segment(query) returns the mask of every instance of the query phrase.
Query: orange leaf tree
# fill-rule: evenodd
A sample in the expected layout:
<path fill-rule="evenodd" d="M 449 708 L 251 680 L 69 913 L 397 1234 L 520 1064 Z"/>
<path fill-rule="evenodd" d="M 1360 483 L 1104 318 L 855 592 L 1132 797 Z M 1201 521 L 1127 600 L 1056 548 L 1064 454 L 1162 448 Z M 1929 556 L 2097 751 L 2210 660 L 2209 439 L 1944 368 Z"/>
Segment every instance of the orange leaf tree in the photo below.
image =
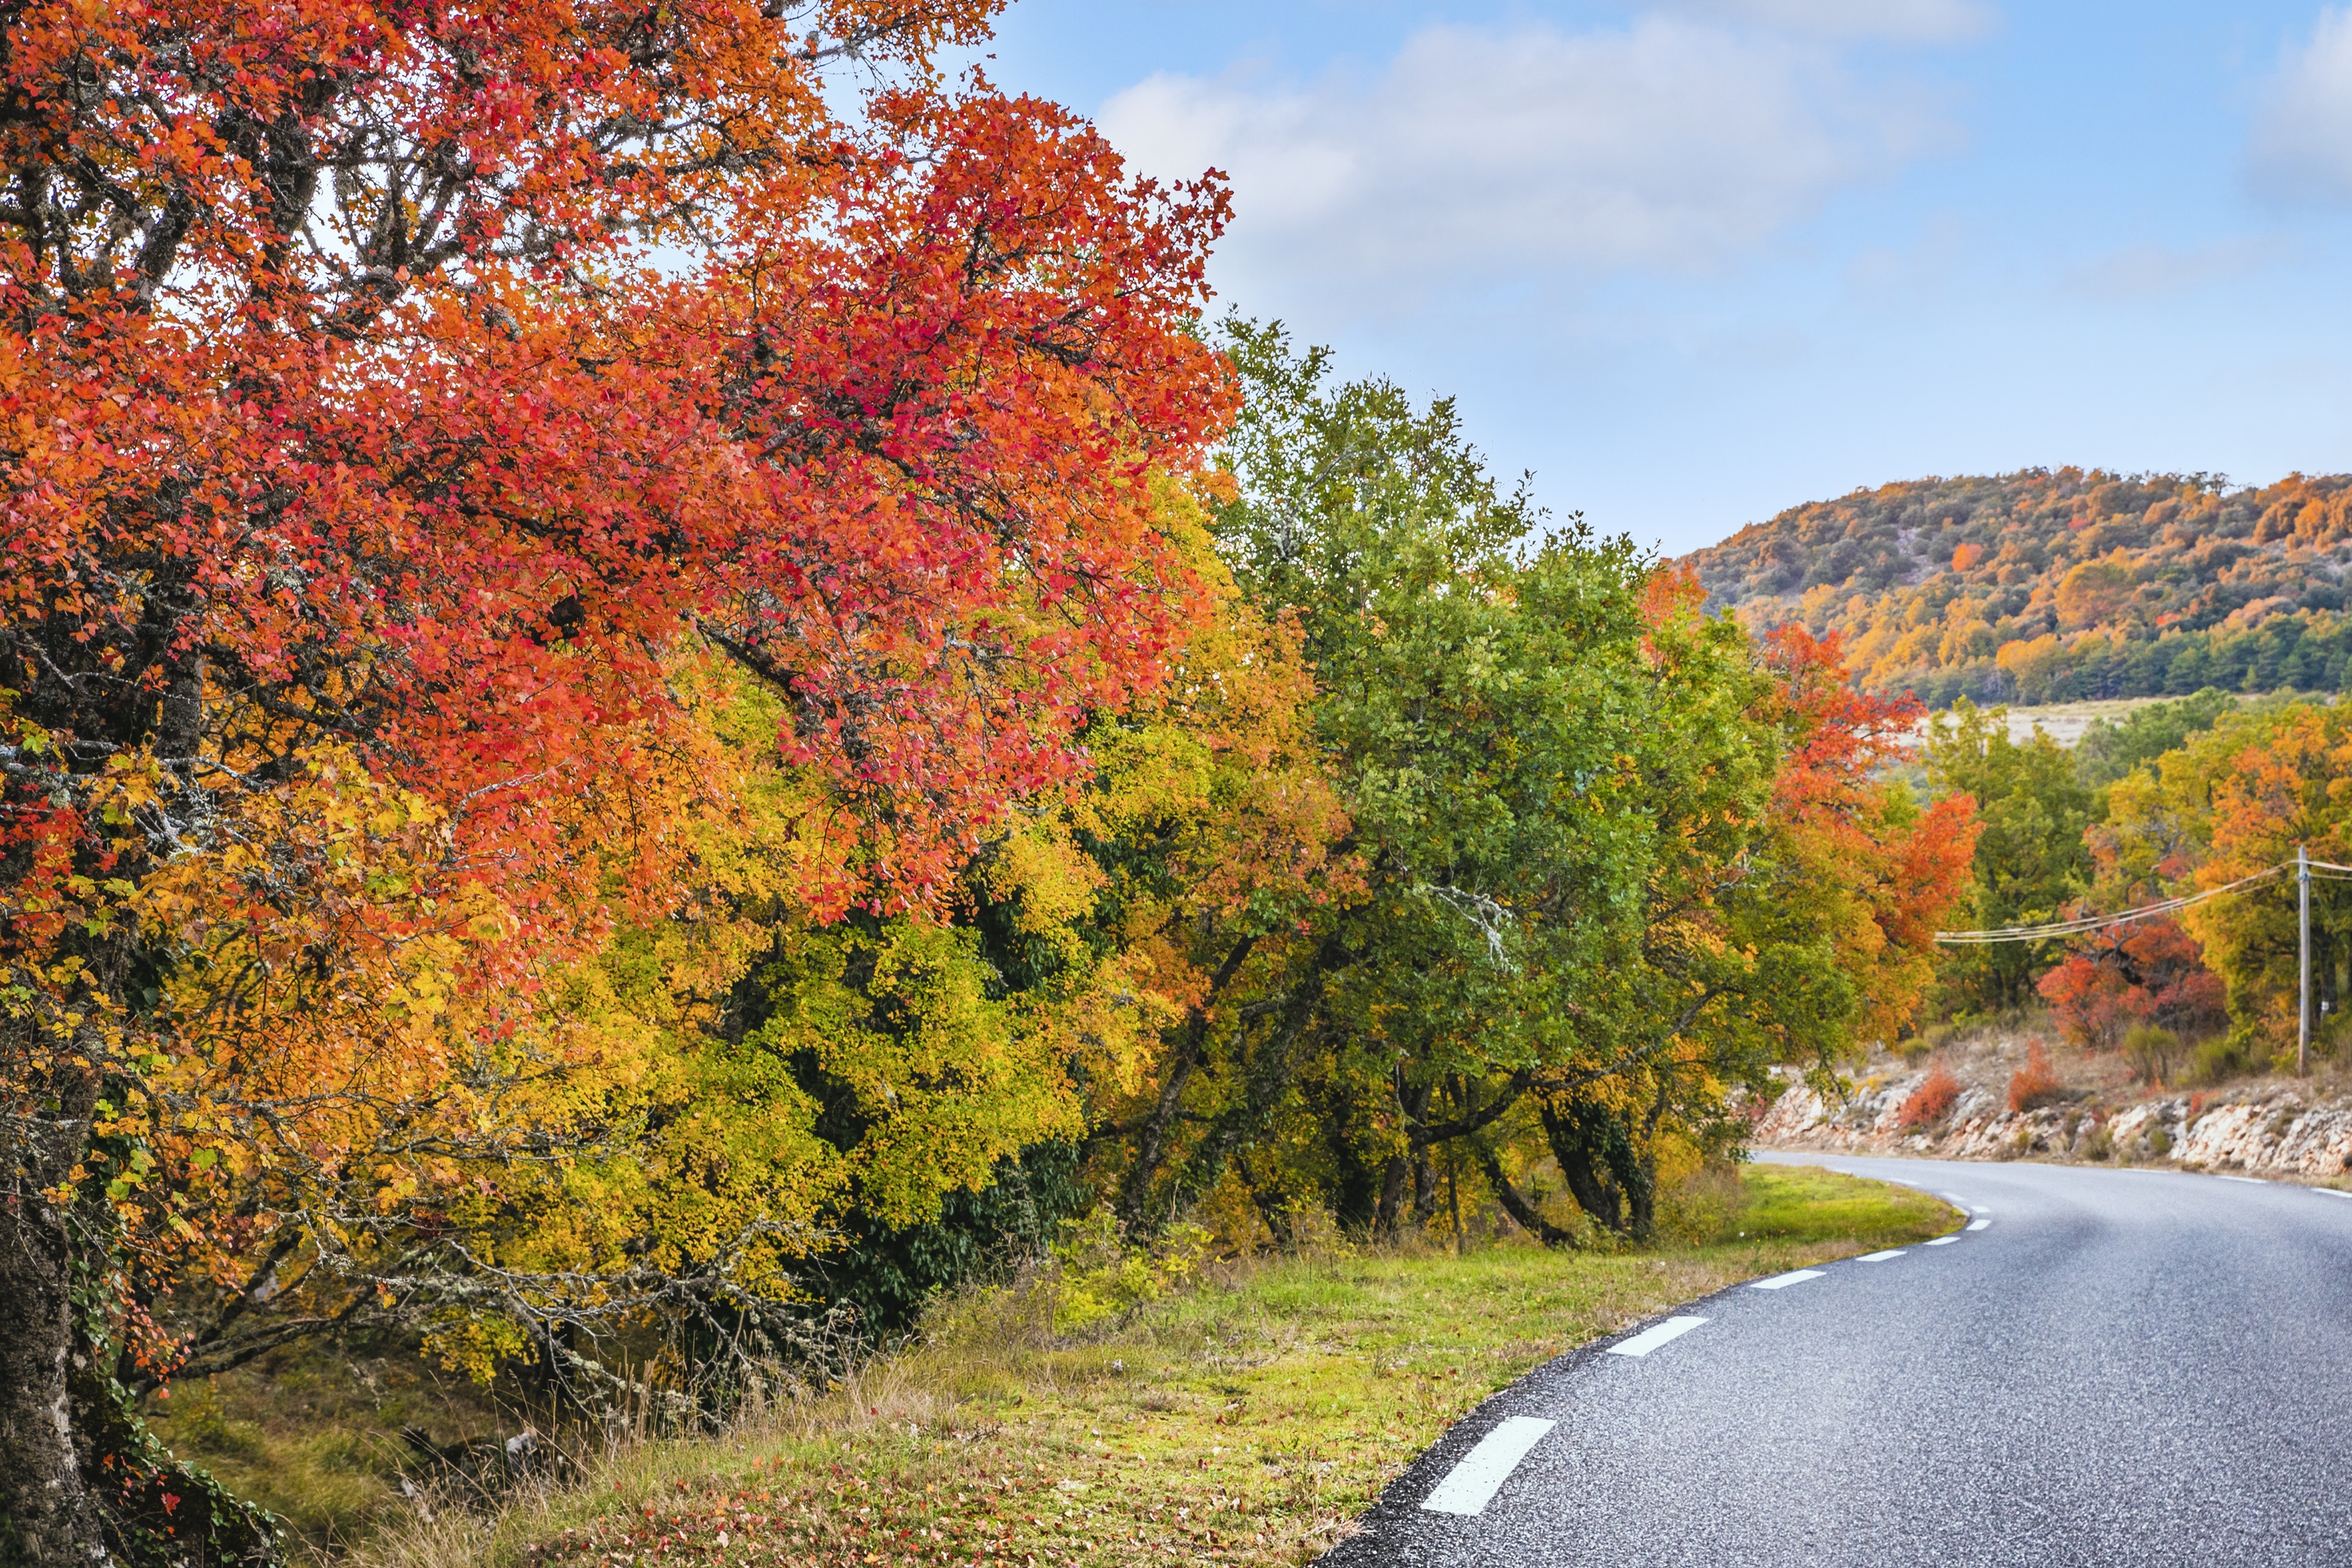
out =
<path fill-rule="evenodd" d="M 1853 1026 L 1860 1032 L 1890 1039 L 1916 1013 L 1934 977 L 1934 931 L 1958 910 L 1968 889 L 1979 831 L 1973 797 L 1951 793 L 1921 810 L 1880 775 L 1902 753 L 1925 711 L 1916 700 L 1860 692 L 1851 683 L 1839 634 L 1818 637 L 1792 624 L 1778 628 L 1765 640 L 1766 661 L 1778 679 L 1777 710 L 1787 744 L 1775 786 L 1774 816 L 1783 827 L 1796 882 L 1812 889 L 1821 901 L 1814 913 L 1836 943 L 1842 968 L 1853 979 L 1861 1003 Z"/>
<path fill-rule="evenodd" d="M 1127 182 L 1105 142 L 1054 107 L 939 80 L 933 52 L 982 37 L 994 0 L 367 5 L 289 0 L 207 8 L 128 3 L 18 5 L 7 14 L 0 243 L 0 900 L 5 900 L 5 1210 L 0 1210 L 0 1488 L 22 1552 L 37 1563 L 142 1555 L 182 1523 L 117 1418 L 124 1385 L 158 1373 L 170 1350 L 140 1326 L 176 1271 L 210 1272 L 257 1309 L 301 1266 L 372 1274 L 437 1244 L 465 1163 L 593 1142 L 601 1131 L 545 1088 L 593 1044 L 518 1056 L 553 979 L 674 903 L 698 847 L 679 825 L 725 803 L 738 775 L 681 692 L 678 659 L 721 656 L 775 695 L 780 763 L 807 779 L 792 895 L 815 915 L 929 906 L 1005 803 L 1080 774 L 1079 725 L 1155 681 L 1202 600 L 1155 521 L 1150 476 L 1194 465 L 1228 410 L 1224 373 L 1186 331 L 1223 197 Z M 855 57 L 880 81 L 845 116 L 827 68 Z M 406 1272 L 350 1300 L 394 1303 L 454 1275 Z M 83 1471 L 115 1462 L 102 1497 Z"/>
<path fill-rule="evenodd" d="M 2336 706 L 2298 703 L 2223 714 L 2214 725 L 2113 786 L 2109 822 L 2092 836 L 2107 886 L 2177 893 L 2217 888 L 2292 860 L 2299 845 L 2318 860 L 2343 864 L 2352 847 L 2352 726 Z M 2180 994 L 2175 1016 L 2159 1020 L 2178 1029 L 2210 1021 L 2218 1011 L 2214 975 L 2226 991 L 2228 1015 L 2255 1060 L 2277 1052 L 2291 1058 L 2296 1028 L 2300 958 L 2295 886 L 2287 877 L 2182 912 L 2174 941 L 2157 949 L 2148 984 L 2168 984 Z M 2322 879 L 2312 885 L 2314 1001 L 2327 1007 L 2322 1037 L 2352 983 L 2352 903 L 2344 882 Z"/>

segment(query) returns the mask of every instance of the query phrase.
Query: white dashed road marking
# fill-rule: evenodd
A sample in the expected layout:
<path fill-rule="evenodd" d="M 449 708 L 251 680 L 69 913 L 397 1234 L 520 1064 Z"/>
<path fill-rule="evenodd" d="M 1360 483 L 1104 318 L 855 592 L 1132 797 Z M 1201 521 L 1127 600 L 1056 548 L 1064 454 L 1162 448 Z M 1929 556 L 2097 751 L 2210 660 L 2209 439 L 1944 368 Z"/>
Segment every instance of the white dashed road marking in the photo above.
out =
<path fill-rule="evenodd" d="M 1966 1228 L 1970 1231 L 1981 1230 L 1989 1226 L 1989 1219 L 1979 1217 L 1972 1221 Z"/>
<path fill-rule="evenodd" d="M 1624 1356 L 1642 1357 L 1706 1321 L 1704 1317 L 1675 1315 L 1617 1344 L 1608 1347 L 1609 1353 Z"/>
<path fill-rule="evenodd" d="M 1948 1235 L 1928 1240 L 1925 1245 L 1930 1246 L 1939 1246 L 1952 1244 L 1960 1238 L 1956 1235 Z"/>
<path fill-rule="evenodd" d="M 1801 1268 L 1752 1283 L 1749 1288 L 1759 1289 L 1776 1290 L 1808 1280 L 1825 1277 L 1821 1270 Z"/>
<path fill-rule="evenodd" d="M 1894 1259 L 1905 1256 L 1905 1249 L 1890 1249 L 1862 1256 L 1856 1261 L 1867 1263 L 1877 1263 Z"/>
<path fill-rule="evenodd" d="M 2221 1175 L 2218 1179 L 2247 1184 L 2272 1184 L 2267 1182 L 2259 1179 L 2236 1176 Z"/>
<path fill-rule="evenodd" d="M 1514 1415 L 1502 1421 L 1466 1455 L 1432 1492 L 1422 1506 L 1424 1510 L 1466 1516 L 1479 1515 L 1503 1483 L 1529 1451 L 1556 1425 L 1550 1420 Z"/>

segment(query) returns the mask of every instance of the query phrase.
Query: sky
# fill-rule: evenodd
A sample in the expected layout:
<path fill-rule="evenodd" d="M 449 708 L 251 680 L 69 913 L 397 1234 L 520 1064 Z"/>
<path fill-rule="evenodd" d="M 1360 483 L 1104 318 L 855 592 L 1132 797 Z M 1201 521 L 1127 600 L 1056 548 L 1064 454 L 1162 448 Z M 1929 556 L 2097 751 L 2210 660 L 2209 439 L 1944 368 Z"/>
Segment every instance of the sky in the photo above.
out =
<path fill-rule="evenodd" d="M 1497 473 L 1528 471 L 1546 507 L 1679 554 L 1793 505 L 1904 479 L 2063 466 L 2222 475 L 2240 484 L 2352 468 L 2352 8 L 2275 0 L 1654 0 L 1635 4 L 1370 0 L 1013 0 L 984 67 L 999 86 L 1049 97 L 1093 118 L 1140 173 L 1186 178 L 1213 165 L 1231 178 L 1237 216 L 1211 268 L 1222 303 L 1333 347 L 1345 375 L 1386 375 L 1417 395 L 1450 395 Z"/>

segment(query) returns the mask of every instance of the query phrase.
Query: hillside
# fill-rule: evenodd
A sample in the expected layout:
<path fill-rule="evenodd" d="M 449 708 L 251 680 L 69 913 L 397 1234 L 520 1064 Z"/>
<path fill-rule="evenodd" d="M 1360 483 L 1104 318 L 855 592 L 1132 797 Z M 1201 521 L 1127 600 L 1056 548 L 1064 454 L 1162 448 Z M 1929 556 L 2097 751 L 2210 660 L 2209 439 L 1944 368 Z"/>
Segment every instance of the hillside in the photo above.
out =
<path fill-rule="evenodd" d="M 2352 657 L 2352 621 L 2344 615 L 2347 565 L 2352 563 L 2352 476 L 2294 477 L 2263 489 L 2231 488 L 2208 475 L 2134 477 L 2070 468 L 1899 483 L 1792 509 L 1686 558 L 1717 606 L 1762 625 L 1799 620 L 1816 632 L 1842 630 L 1862 683 L 1875 689 L 1910 689 L 1937 708 L 1957 698 L 2034 702 L 2179 694 L 2212 685 L 2232 689 L 2339 689 Z"/>

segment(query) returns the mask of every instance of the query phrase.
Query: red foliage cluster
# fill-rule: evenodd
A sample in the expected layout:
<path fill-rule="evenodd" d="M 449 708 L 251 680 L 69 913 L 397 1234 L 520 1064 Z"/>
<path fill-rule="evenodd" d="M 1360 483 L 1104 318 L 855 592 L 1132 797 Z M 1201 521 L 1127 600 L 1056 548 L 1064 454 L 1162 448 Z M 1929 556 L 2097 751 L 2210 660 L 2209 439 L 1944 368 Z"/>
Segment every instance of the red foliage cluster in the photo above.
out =
<path fill-rule="evenodd" d="M 2054 1102 L 2063 1092 L 2063 1086 L 2042 1042 L 2035 1041 L 2029 1045 L 2027 1062 L 2011 1077 L 2008 1093 L 2009 1109 L 2014 1112 L 2032 1110 Z"/>
<path fill-rule="evenodd" d="M 2186 1035 L 2218 1022 L 2225 1016 L 2226 986 L 2204 963 L 2202 945 L 2174 920 L 2159 917 L 2095 934 L 2038 983 L 2038 990 L 2053 1008 L 2062 1032 L 2074 1044 L 2112 1049 L 2133 1025 L 2151 1023 Z"/>
<path fill-rule="evenodd" d="M 1961 1091 L 1961 1085 L 1945 1066 L 1937 1064 L 1905 1101 L 1898 1114 L 1898 1125 L 1905 1131 L 1918 1131 L 1944 1119 L 1953 1109 Z"/>
<path fill-rule="evenodd" d="M 1098 134 L 1051 104 L 929 86 L 873 94 L 854 121 L 824 110 L 817 67 L 839 50 L 887 66 L 982 36 L 985 0 L 914 6 L 864 0 L 784 14 L 747 0 L 664 9 L 612 2 L 539 7 L 458 0 L 387 9 L 272 0 L 217 8 L 37 6 L 10 25 L 10 78 L 23 101 L 0 141 L 26 187 L 51 192 L 0 226 L 0 419 L 10 437 L 0 627 L 16 713 L 68 757 L 146 743 L 153 710 L 197 714 L 249 777 L 257 754 L 338 741 L 448 809 L 459 863 L 530 907 L 581 857 L 537 803 L 642 784 L 675 707 L 662 660 L 686 640 L 720 649 L 777 691 L 785 755 L 831 780 L 863 837 L 810 868 L 819 905 L 926 903 L 1006 802 L 1081 773 L 1086 715 L 1153 684 L 1199 609 L 1197 587 L 1151 521 L 1151 471 L 1196 468 L 1232 408 L 1225 370 L 1189 331 L 1223 192 L 1133 183 Z M 12 811 L 74 794 L 70 781 L 41 777 Z M 199 746 L 167 722 L 156 749 L 176 761 Z M 101 826 L 56 826 L 96 859 Z"/>

